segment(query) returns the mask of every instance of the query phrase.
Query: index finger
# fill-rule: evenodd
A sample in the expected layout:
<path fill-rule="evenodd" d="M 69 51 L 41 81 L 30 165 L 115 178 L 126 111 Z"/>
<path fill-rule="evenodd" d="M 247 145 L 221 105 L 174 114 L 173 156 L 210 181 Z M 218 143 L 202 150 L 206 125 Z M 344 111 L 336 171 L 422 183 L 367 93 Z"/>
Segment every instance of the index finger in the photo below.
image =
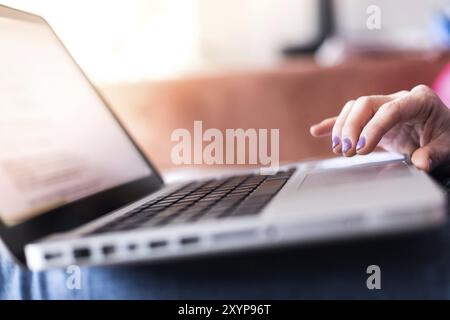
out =
<path fill-rule="evenodd" d="M 312 126 L 311 125 L 310 132 L 314 137 L 323 137 L 331 135 L 332 130 L 337 118 L 338 117 L 332 117 L 324 120 L 319 123 Z"/>

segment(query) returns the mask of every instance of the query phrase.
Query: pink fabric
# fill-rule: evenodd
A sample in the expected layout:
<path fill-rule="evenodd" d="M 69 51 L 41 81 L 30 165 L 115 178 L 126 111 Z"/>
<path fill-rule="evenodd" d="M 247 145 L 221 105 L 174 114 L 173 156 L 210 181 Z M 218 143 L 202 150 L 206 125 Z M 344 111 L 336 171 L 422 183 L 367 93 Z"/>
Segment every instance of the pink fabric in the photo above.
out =
<path fill-rule="evenodd" d="M 435 91 L 446 105 L 450 108 L 450 64 L 448 64 L 440 73 L 437 78 L 433 86 L 434 91 Z"/>

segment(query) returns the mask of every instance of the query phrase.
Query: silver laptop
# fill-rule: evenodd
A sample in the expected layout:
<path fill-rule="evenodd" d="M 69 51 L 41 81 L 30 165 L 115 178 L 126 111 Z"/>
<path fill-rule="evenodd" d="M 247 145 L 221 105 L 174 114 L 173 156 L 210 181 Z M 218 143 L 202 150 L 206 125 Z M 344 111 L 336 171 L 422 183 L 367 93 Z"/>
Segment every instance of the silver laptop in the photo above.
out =
<path fill-rule="evenodd" d="M 446 197 L 442 190 L 424 173 L 417 170 L 402 156 L 384 153 L 349 159 L 342 158 L 286 165 L 273 175 L 260 175 L 259 170 L 232 172 L 218 176 L 184 182 L 165 184 L 157 171 L 139 149 L 59 41 L 47 23 L 40 17 L 4 7 L 0 7 L 0 162 L 0 236 L 4 246 L 16 260 L 34 270 L 40 270 L 71 265 L 102 265 L 156 261 L 294 244 L 303 244 L 321 241 L 423 229 L 441 224 L 445 218 Z"/>

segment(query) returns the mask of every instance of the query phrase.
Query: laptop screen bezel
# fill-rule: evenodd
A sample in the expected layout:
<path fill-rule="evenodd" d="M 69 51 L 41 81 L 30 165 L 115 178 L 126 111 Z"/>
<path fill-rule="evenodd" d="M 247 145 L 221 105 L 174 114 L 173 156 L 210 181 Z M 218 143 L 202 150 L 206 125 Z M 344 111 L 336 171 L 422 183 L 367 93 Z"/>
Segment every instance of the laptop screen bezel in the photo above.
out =
<path fill-rule="evenodd" d="M 40 214 L 40 215 L 13 226 L 8 226 L 0 220 L 0 237 L 4 245 L 13 256 L 21 263 L 25 264 L 24 247 L 29 243 L 52 234 L 67 231 L 82 225 L 140 199 L 158 190 L 164 186 L 164 181 L 158 171 L 129 134 L 108 103 L 88 78 L 46 20 L 40 16 L 5 6 L 0 4 L 0 17 L 25 21 L 46 25 L 57 41 L 85 79 L 88 85 L 90 85 L 101 100 L 121 129 L 148 166 L 151 171 L 150 175 L 137 180 L 102 191 Z"/>

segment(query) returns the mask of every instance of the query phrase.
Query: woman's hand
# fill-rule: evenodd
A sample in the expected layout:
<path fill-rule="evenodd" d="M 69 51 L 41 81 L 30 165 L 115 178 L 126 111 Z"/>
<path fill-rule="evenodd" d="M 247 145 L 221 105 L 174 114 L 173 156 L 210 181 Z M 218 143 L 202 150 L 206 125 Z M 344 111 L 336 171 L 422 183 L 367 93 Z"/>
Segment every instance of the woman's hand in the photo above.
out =
<path fill-rule="evenodd" d="M 378 145 L 387 150 L 410 155 L 413 163 L 416 167 L 425 171 L 429 171 L 433 168 L 450 161 L 450 111 L 433 91 L 425 85 L 418 85 L 410 91 L 403 91 L 384 96 L 383 95 L 362 97 L 346 103 L 339 116 L 323 120 L 322 122 L 311 127 L 311 134 L 316 137 L 332 136 L 332 148 L 335 153 L 350 157 L 356 154 L 364 155 L 373 151 Z"/>

